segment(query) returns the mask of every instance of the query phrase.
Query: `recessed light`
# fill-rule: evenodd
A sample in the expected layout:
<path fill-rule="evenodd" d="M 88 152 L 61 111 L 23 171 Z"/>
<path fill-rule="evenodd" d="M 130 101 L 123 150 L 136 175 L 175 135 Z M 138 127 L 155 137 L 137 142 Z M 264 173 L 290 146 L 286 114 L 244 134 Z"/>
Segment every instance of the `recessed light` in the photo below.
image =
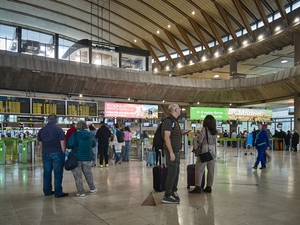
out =
<path fill-rule="evenodd" d="M 178 69 L 179 68 L 183 67 L 181 65 L 181 63 L 178 63 L 177 67 L 178 65 Z"/>
<path fill-rule="evenodd" d="M 287 60 L 282 60 L 281 63 L 287 63 L 289 61 Z"/>
<path fill-rule="evenodd" d="M 128 98 L 128 102 L 129 101 L 132 99 Z"/>
<path fill-rule="evenodd" d="M 169 70 L 169 66 L 166 66 L 166 70 Z"/>
<path fill-rule="evenodd" d="M 193 16 L 195 13 L 195 11 L 192 11 Z"/>
<path fill-rule="evenodd" d="M 80 94 L 79 97 L 82 97 L 82 94 Z"/>
<path fill-rule="evenodd" d="M 137 41 L 135 38 L 134 42 L 138 42 Z"/>
<path fill-rule="evenodd" d="M 154 68 L 154 72 L 157 72 L 159 70 L 156 68 Z"/>
<path fill-rule="evenodd" d="M 169 24 L 168 27 L 169 28 L 172 26 Z"/>
<path fill-rule="evenodd" d="M 249 42 L 245 40 L 244 42 L 243 40 L 243 45 L 245 45 Z"/>
<path fill-rule="evenodd" d="M 198 106 L 200 103 L 201 102 L 197 102 Z"/>
<path fill-rule="evenodd" d="M 219 75 L 217 73 L 215 76 L 214 74 L 214 78 L 219 78 Z"/>
<path fill-rule="evenodd" d="M 261 40 L 263 37 L 263 35 L 259 35 L 258 38 L 258 40 Z"/>
<path fill-rule="evenodd" d="M 280 26 L 277 26 L 275 29 L 275 31 L 279 31 L 280 30 Z"/>
<path fill-rule="evenodd" d="M 183 108 L 180 110 L 184 111 L 187 109 Z"/>
<path fill-rule="evenodd" d="M 230 52 L 234 49 L 231 47 L 227 50 Z"/>
<path fill-rule="evenodd" d="M 192 60 L 188 63 L 191 65 L 193 65 L 193 61 Z"/>
<path fill-rule="evenodd" d="M 204 62 L 206 60 L 206 56 L 203 56 L 202 59 Z"/>
<path fill-rule="evenodd" d="M 165 103 L 165 100 L 162 100 L 163 103 Z"/>
<path fill-rule="evenodd" d="M 296 20 L 293 22 L 299 22 L 299 18 L 298 17 L 294 19 Z"/>
<path fill-rule="evenodd" d="M 233 103 L 228 104 L 231 106 L 232 104 Z"/>
<path fill-rule="evenodd" d="M 161 32 L 158 30 L 157 33 L 158 34 Z"/>

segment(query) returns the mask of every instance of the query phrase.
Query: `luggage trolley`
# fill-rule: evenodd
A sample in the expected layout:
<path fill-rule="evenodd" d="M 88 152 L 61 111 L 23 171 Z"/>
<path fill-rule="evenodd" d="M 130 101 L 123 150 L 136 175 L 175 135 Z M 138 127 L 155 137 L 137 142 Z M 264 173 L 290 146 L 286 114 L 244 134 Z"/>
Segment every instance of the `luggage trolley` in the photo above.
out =
<path fill-rule="evenodd" d="M 250 132 L 247 136 L 246 145 L 245 153 L 243 154 L 247 155 L 249 151 L 250 155 L 254 155 L 252 147 L 253 134 L 251 133 Z"/>

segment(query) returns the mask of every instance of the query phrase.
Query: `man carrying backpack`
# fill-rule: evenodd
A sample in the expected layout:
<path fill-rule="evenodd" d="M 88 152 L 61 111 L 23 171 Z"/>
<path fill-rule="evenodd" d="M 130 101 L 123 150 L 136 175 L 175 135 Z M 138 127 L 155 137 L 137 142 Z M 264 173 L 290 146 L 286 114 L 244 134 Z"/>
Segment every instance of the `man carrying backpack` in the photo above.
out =
<path fill-rule="evenodd" d="M 177 193 L 178 178 L 179 174 L 180 154 L 180 150 L 182 146 L 182 135 L 187 134 L 187 131 L 181 131 L 178 121 L 178 117 L 180 116 L 181 110 L 177 104 L 172 104 L 168 107 L 170 114 L 163 122 L 162 127 L 162 135 L 164 140 L 163 147 L 166 159 L 166 164 L 168 169 L 168 173 L 165 186 L 165 194 L 163 198 L 162 203 L 171 204 L 177 204 L 181 201 Z"/>

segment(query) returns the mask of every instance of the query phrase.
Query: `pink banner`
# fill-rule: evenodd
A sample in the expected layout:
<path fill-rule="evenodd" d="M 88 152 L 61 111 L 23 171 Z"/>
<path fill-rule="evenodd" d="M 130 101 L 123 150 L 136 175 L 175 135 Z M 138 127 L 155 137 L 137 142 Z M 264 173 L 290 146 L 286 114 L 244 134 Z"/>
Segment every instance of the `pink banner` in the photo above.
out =
<path fill-rule="evenodd" d="M 109 118 L 113 117 L 120 118 L 144 118 L 143 113 L 143 105 L 141 104 L 127 104 L 121 103 L 105 102 L 105 107 L 104 116 Z"/>

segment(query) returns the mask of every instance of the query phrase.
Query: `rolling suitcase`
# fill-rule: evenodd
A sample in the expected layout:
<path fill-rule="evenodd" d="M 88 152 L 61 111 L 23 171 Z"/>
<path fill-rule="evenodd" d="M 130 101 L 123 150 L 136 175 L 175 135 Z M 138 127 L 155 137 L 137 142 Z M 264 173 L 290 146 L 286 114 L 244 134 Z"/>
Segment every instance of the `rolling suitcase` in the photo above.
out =
<path fill-rule="evenodd" d="M 148 165 L 152 166 L 152 165 L 154 166 L 155 165 L 156 157 L 156 152 L 152 151 L 147 151 L 146 154 L 146 163 L 147 167 Z"/>
<path fill-rule="evenodd" d="M 193 154 L 193 164 L 188 165 L 187 168 L 187 188 L 190 189 L 190 186 L 195 186 L 195 170 L 194 157 L 195 157 Z M 201 185 L 202 189 L 204 189 L 205 183 L 205 170 L 202 177 L 202 180 Z"/>
<path fill-rule="evenodd" d="M 164 162 L 163 161 L 163 165 L 161 165 L 153 167 L 153 187 L 155 191 L 160 192 L 164 191 L 165 190 L 165 186 L 167 175 L 167 171 L 168 173 L 167 167 L 166 167 Z M 164 159 L 163 156 L 162 158 Z"/>

